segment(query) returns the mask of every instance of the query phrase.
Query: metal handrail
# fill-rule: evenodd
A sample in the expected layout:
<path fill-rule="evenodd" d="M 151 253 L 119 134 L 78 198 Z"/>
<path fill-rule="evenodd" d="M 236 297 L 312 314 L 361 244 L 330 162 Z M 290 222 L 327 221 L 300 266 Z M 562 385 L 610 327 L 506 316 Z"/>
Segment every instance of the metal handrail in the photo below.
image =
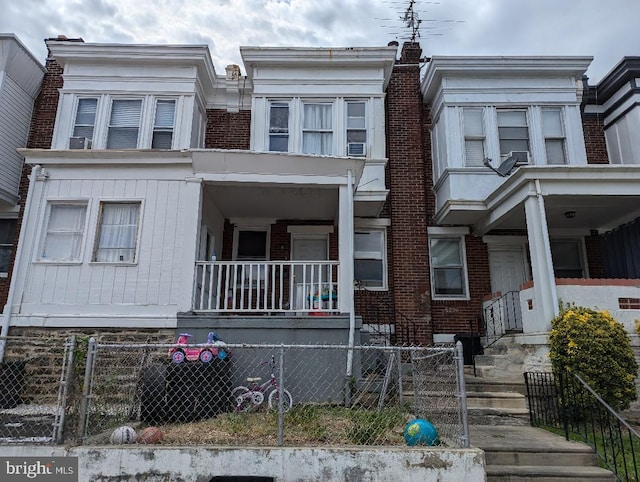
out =
<path fill-rule="evenodd" d="M 499 311 L 501 306 L 505 306 L 507 301 L 510 299 L 513 306 L 512 310 L 516 316 L 513 300 L 516 296 L 519 296 L 519 291 L 513 290 L 505 293 L 495 299 L 488 305 L 482 308 L 482 318 L 484 326 L 484 332 L 487 343 L 484 347 L 488 347 L 494 344 L 507 333 L 508 329 L 512 328 L 509 319 L 509 305 L 507 309 L 502 311 L 507 311 L 506 316 L 500 315 L 497 317 L 498 321 L 496 324 L 496 318 L 493 314 L 497 308 Z M 490 330 L 488 317 L 488 313 L 492 313 L 491 318 L 492 321 Z"/>

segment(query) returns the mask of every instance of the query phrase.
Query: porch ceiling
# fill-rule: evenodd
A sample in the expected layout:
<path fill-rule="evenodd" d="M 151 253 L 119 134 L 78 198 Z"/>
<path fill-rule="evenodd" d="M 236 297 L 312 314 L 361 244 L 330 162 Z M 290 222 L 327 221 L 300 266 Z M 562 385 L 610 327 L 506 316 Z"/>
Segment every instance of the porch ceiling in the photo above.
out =
<path fill-rule="evenodd" d="M 337 187 L 301 186 L 267 186 L 259 184 L 226 185 L 215 183 L 206 183 L 205 188 L 205 195 L 209 196 L 224 218 L 260 218 L 320 220 L 335 219 L 338 213 L 339 193 Z"/>

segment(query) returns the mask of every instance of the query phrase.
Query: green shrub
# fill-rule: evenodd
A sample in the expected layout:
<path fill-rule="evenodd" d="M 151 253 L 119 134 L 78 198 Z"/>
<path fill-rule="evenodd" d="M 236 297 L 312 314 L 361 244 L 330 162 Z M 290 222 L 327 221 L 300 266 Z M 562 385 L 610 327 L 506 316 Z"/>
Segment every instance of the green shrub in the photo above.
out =
<path fill-rule="evenodd" d="M 570 307 L 563 310 L 552 322 L 552 328 L 550 336 L 550 357 L 554 373 L 572 372 L 579 375 L 615 410 L 625 410 L 637 397 L 635 382 L 638 369 L 627 333 L 622 325 L 611 317 L 608 312 L 581 307 Z"/>

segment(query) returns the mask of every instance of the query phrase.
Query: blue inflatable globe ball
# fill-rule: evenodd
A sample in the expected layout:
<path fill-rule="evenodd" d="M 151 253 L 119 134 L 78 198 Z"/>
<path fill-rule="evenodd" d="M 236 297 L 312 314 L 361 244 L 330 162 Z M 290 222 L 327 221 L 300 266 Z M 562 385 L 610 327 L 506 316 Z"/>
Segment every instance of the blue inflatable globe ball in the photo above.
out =
<path fill-rule="evenodd" d="M 404 437 L 408 446 L 424 445 L 429 446 L 440 445 L 438 432 L 434 425 L 427 420 L 421 419 L 415 419 L 406 424 L 404 431 Z"/>

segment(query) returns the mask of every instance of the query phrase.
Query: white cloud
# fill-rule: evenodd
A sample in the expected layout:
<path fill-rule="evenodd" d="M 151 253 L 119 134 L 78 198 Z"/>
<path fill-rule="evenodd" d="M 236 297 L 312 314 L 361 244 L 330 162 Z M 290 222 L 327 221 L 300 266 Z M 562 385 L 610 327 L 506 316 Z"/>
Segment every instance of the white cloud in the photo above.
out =
<path fill-rule="evenodd" d="M 0 32 L 15 33 L 42 62 L 46 54 L 43 39 L 63 34 L 69 37 L 82 37 L 88 42 L 145 43 L 204 43 L 209 44 L 218 73 L 222 73 L 227 63 L 241 63 L 238 47 L 242 45 L 265 46 L 356 46 L 386 45 L 389 41 L 409 35 L 399 19 L 408 1 L 396 0 L 214 0 L 18 0 L 5 3 L 0 21 Z M 635 25 L 640 17 L 640 2 L 636 0 L 583 0 L 579 2 L 562 0 L 440 0 L 440 3 L 417 0 L 417 9 L 422 20 L 420 42 L 426 55 L 592 55 L 596 58 L 589 71 L 592 81 L 597 81 L 625 55 L 640 55 L 640 30 Z"/>

